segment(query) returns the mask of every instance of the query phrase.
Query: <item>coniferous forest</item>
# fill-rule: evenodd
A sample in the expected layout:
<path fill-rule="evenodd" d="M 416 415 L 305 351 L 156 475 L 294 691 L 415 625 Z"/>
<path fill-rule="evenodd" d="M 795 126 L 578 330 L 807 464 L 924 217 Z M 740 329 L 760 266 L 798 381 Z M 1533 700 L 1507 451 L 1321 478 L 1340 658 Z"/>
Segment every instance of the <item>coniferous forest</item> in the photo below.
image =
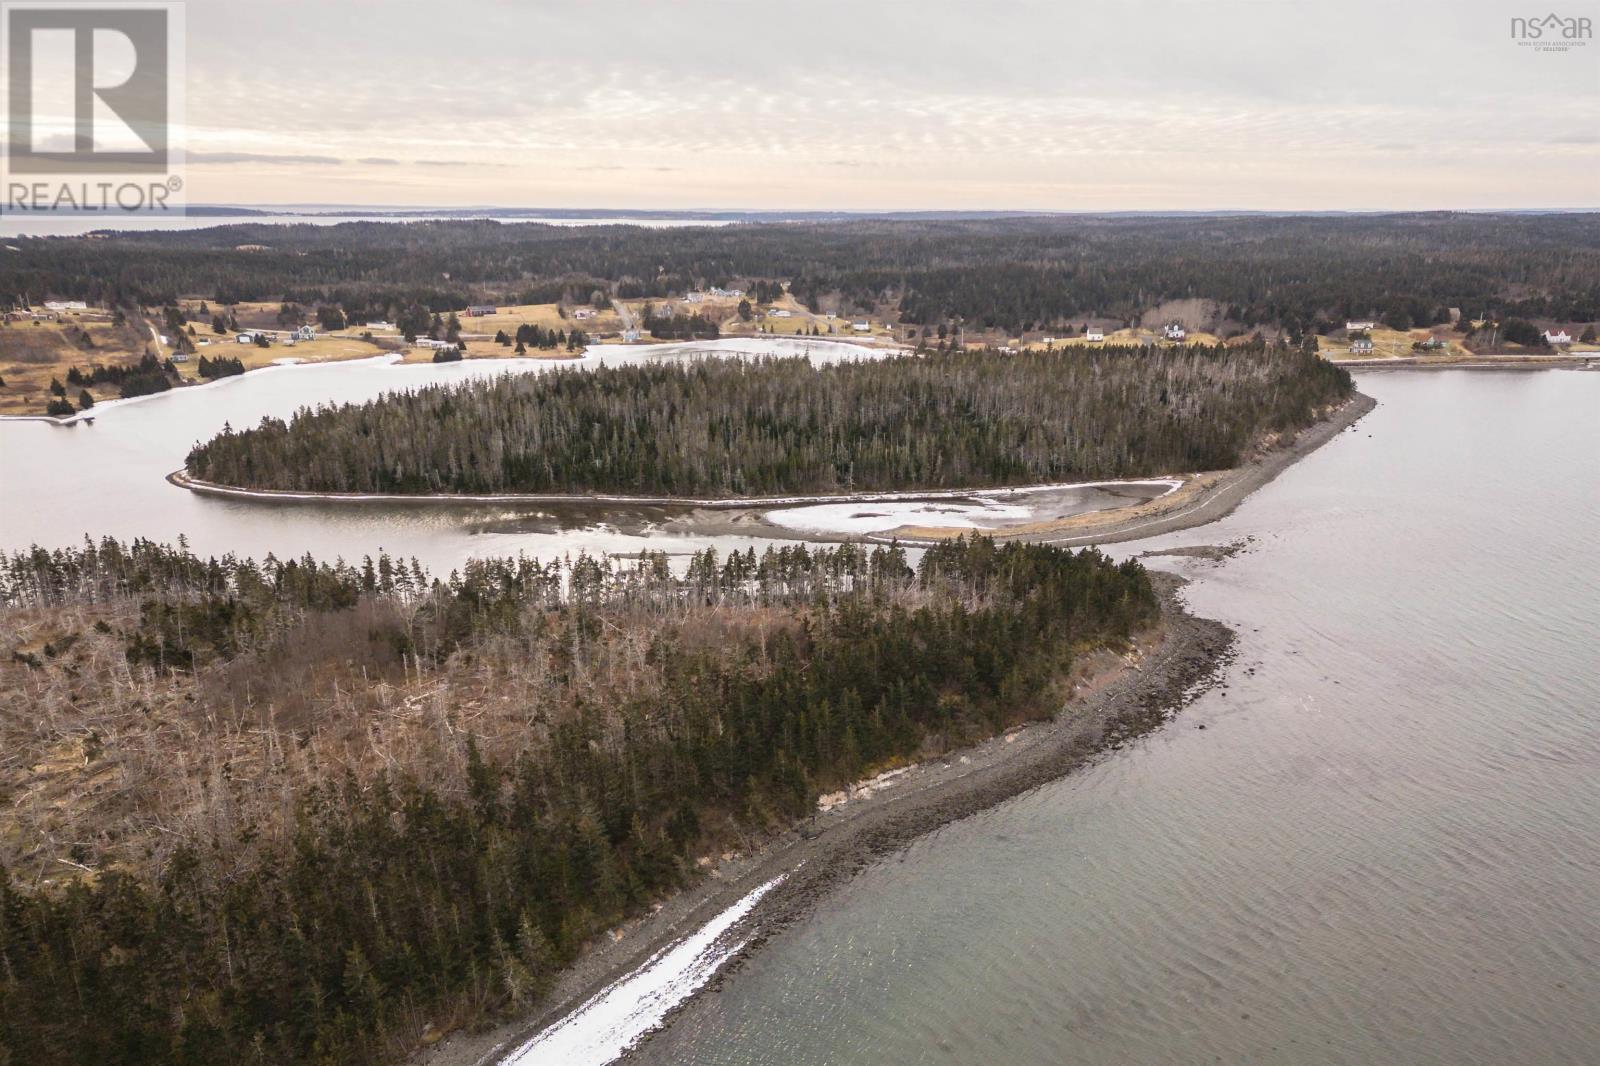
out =
<path fill-rule="evenodd" d="M 1600 213 L 1537 215 L 1431 212 L 1347 216 L 1202 215 L 1178 217 L 1058 216 L 986 219 L 866 219 L 660 230 L 626 226 L 584 228 L 486 221 L 430 221 L 287 226 L 247 224 L 169 233 L 121 233 L 82 238 L 22 239 L 0 250 L 0 296 L 39 300 L 47 294 L 110 306 L 157 306 L 194 295 L 222 305 L 258 299 L 340 307 L 349 321 L 384 317 L 414 305 L 438 314 L 480 303 L 589 302 L 592 292 L 627 301 L 678 296 L 696 288 L 779 279 L 806 305 L 847 311 L 893 308 L 903 322 L 928 326 L 961 320 L 971 329 L 1053 329 L 1091 317 L 1133 319 L 1168 300 L 1215 300 L 1240 327 L 1323 332 L 1353 316 L 1426 325 L 1447 320 L 1451 306 L 1472 318 L 1600 320 Z"/>
<path fill-rule="evenodd" d="M 1076 654 L 1122 642 L 1157 619 L 1158 603 L 1142 566 L 1083 551 L 973 539 L 930 548 L 914 569 L 898 547 L 770 548 L 763 554 L 701 552 L 677 575 L 664 557 L 475 561 L 443 581 L 387 555 L 358 565 L 206 558 L 144 541 L 15 554 L 0 561 L 0 615 L 23 649 L 0 667 L 5 714 L 0 789 L 14 815 L 0 841 L 0 1063 L 371 1063 L 401 1058 L 431 1022 L 446 1026 L 536 1003 L 584 941 L 693 877 L 696 856 L 739 846 L 812 810 L 819 794 L 904 758 L 935 754 L 1061 707 Z"/>
<path fill-rule="evenodd" d="M 222 434 L 190 452 L 187 469 L 199 479 L 242 487 L 310 491 L 405 493 L 617 493 L 697 497 L 981 487 L 1221 469 L 1237 465 L 1262 434 L 1294 434 L 1351 392 L 1349 373 L 1305 352 L 1256 345 L 1245 347 L 1134 348 L 1021 353 L 961 352 L 814 366 L 805 359 L 709 360 L 522 375 L 390 395 L 370 403 L 302 410 L 289 422 L 267 418 L 256 429 Z"/>

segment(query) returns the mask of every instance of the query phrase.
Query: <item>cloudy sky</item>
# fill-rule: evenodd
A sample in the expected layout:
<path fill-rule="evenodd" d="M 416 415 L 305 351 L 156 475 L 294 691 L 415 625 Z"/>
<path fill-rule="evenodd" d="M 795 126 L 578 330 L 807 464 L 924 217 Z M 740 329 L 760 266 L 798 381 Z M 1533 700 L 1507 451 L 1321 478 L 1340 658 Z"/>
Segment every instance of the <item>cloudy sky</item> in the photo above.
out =
<path fill-rule="evenodd" d="M 1600 40 L 1559 55 L 1517 46 L 1508 29 L 1525 4 L 1479 0 L 1155 0 L 750 2 L 523 2 L 476 0 L 404 5 L 353 0 L 188 0 L 188 202 L 883 209 L 1292 209 L 1600 207 Z M 1557 0 L 1559 13 L 1600 19 L 1598 0 Z"/>

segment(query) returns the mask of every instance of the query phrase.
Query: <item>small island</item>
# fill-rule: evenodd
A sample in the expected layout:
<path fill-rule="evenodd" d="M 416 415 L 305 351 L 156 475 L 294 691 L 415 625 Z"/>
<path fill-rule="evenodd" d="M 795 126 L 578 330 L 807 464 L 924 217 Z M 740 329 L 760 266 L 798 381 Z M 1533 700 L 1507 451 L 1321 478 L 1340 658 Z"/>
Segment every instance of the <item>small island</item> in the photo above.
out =
<path fill-rule="evenodd" d="M 804 359 L 705 360 L 514 376 L 392 394 L 366 404 L 304 408 L 289 422 L 267 418 L 257 428 L 222 434 L 190 451 L 186 473 L 195 482 L 268 493 L 440 496 L 612 495 L 661 500 L 728 499 L 970 489 L 1151 476 L 1234 467 L 1267 435 L 1294 435 L 1353 394 L 1350 375 L 1307 350 L 1255 346 L 1113 347 L 1089 353 L 976 351 L 897 356 L 816 366 Z"/>

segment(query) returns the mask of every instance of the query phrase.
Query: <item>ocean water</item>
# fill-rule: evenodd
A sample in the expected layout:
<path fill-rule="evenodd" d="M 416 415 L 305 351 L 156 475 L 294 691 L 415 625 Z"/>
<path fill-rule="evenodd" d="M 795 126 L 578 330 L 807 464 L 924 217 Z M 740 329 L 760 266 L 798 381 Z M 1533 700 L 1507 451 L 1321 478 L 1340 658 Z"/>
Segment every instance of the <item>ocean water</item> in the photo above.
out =
<path fill-rule="evenodd" d="M 644 1048 L 646 1062 L 776 1064 L 1594 1063 L 1600 1060 L 1600 416 L 1600 373 L 1538 373 L 1411 372 L 1361 376 L 1379 409 L 1216 524 L 1162 539 L 1155 547 L 1254 539 L 1231 561 L 1150 560 L 1192 577 L 1188 602 L 1240 631 L 1239 654 L 1224 681 L 1165 729 L 1081 772 L 937 832 L 858 876 L 806 920 L 781 934 Z"/>

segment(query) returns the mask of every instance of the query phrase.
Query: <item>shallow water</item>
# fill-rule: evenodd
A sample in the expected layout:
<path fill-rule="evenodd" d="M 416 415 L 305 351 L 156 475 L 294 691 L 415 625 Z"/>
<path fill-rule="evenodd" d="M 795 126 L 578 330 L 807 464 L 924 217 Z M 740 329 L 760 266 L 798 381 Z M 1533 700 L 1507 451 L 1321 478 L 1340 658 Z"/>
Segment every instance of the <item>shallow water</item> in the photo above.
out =
<path fill-rule="evenodd" d="M 1594 1063 L 1600 1055 L 1600 566 L 1600 373 L 1365 375 L 1360 386 L 1382 403 L 1366 420 L 1286 473 L 1221 523 L 1161 539 L 1159 546 L 1257 539 L 1231 561 L 1156 560 L 1191 576 L 1190 604 L 1240 630 L 1239 656 L 1225 680 L 1163 731 L 1089 769 L 936 833 L 854 879 L 815 914 L 773 941 L 648 1047 L 650 1061 L 717 1064 L 990 1063 Z"/>

